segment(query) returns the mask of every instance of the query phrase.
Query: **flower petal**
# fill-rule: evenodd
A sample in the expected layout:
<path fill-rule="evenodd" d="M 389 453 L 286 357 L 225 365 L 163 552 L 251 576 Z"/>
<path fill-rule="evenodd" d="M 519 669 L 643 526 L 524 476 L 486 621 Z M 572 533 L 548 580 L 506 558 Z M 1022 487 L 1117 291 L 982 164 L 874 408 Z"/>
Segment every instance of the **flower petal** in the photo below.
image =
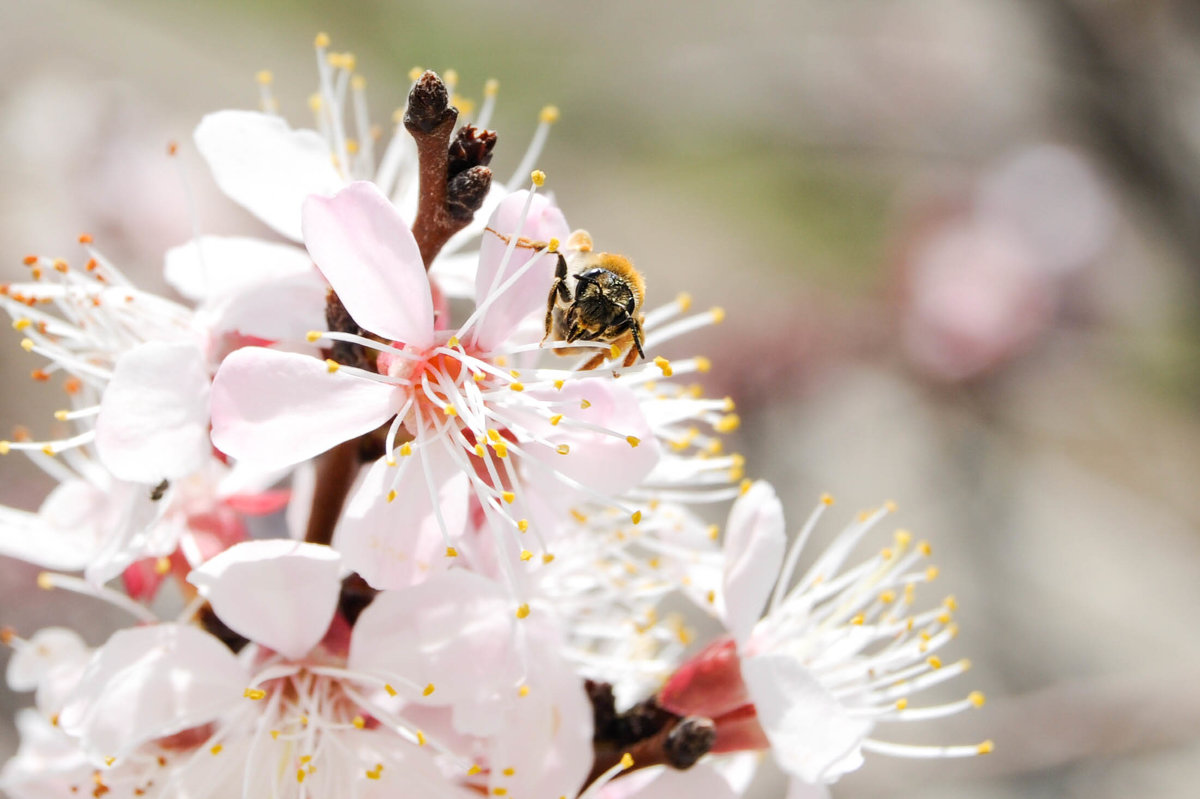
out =
<path fill-rule="evenodd" d="M 203 311 L 209 329 L 215 334 L 232 333 L 268 341 L 300 342 L 308 331 L 325 328 L 325 311 L 328 288 L 324 278 L 313 268 L 303 272 L 281 276 L 274 280 L 244 287 L 231 294 L 224 294 L 207 304 Z"/>
<path fill-rule="evenodd" d="M 490 305 L 483 316 L 476 324 L 474 334 L 477 345 L 486 350 L 496 347 L 514 331 L 523 319 L 537 312 L 544 314 L 557 263 L 557 256 L 548 253 L 538 257 L 538 262 L 530 266 L 502 295 L 492 296 L 504 283 L 534 257 L 534 250 L 526 246 L 517 246 L 506 264 L 503 259 L 508 245 L 497 233 L 509 237 L 516 235 L 522 209 L 529 191 L 519 191 L 505 198 L 491 216 L 488 225 L 492 232 L 485 232 L 482 239 L 475 285 L 475 297 L 477 307 L 490 299 Z M 547 242 L 553 237 L 565 243 L 570 232 L 561 211 L 542 195 L 534 195 L 520 236 L 538 242 Z"/>
<path fill-rule="evenodd" d="M 208 425 L 209 376 L 201 349 L 189 344 L 152 342 L 138 346 L 122 355 L 117 361 L 113 376 L 104 392 L 96 425 L 96 446 L 101 462 L 119 479 L 148 484 L 183 477 L 196 470 L 209 455 Z"/>
<path fill-rule="evenodd" d="M 296 246 L 248 237 L 206 235 L 199 237 L 167 251 L 164 263 L 164 275 L 166 282 L 186 298 L 197 301 L 238 291 L 248 286 L 315 271 L 306 250 Z"/>
<path fill-rule="evenodd" d="M 322 639 L 336 610 L 340 589 L 341 556 L 330 547 L 284 539 L 239 542 L 189 573 L 188 579 L 210 602 L 218 617 L 233 631 L 293 659 L 302 657 Z"/>
<path fill-rule="evenodd" d="M 329 144 L 317 133 L 310 130 L 291 130 L 281 117 L 251 111 L 228 110 L 206 115 L 195 130 L 194 139 L 198 149 L 209 165 L 215 180 L 222 191 L 280 234 L 295 241 L 301 240 L 301 207 L 306 197 L 315 194 L 331 194 L 346 183 L 331 163 Z"/>
<path fill-rule="evenodd" d="M 87 659 L 90 652 L 85 642 L 73 630 L 57 627 L 39 629 L 24 645 L 17 648 L 12 655 L 7 666 L 6 677 L 9 687 L 15 691 L 28 691 L 36 689 L 52 668 Z"/>
<path fill-rule="evenodd" d="M 379 459 L 370 468 L 351 498 L 335 532 L 334 547 L 343 554 L 347 567 L 355 571 L 373 587 L 379 589 L 397 589 L 411 586 L 450 566 L 453 562 L 445 553 L 445 540 L 432 504 L 430 487 L 420 463 L 408 463 L 406 475 L 395 484 L 396 495 L 389 503 L 388 496 L 398 467 L 389 467 L 384 459 Z M 430 474 L 433 480 L 432 495 L 436 495 L 447 538 L 453 540 L 460 536 L 466 524 L 469 503 L 467 474 L 454 466 L 438 447 L 432 447 L 407 457 L 412 458 L 430 457 Z"/>
<path fill-rule="evenodd" d="M 94 760 L 109 757 L 120 758 L 145 742 L 206 723 L 231 709 L 241 700 L 246 674 L 233 653 L 215 637 L 187 625 L 162 624 L 119 631 L 93 655 L 76 689 L 60 712 L 60 727 L 69 734 L 78 737 L 84 749 Z"/>
<path fill-rule="evenodd" d="M 724 588 L 725 624 L 739 644 L 746 641 L 758 620 L 779 572 L 786 544 L 782 506 L 773 488 L 767 482 L 757 481 L 733 503 L 727 524 L 723 551 L 725 559 Z"/>
<path fill-rule="evenodd" d="M 861 743 L 872 727 L 871 721 L 853 718 L 803 665 L 787 655 L 768 654 L 744 658 L 741 665 L 743 677 L 753 699 L 759 722 L 770 741 L 775 758 L 783 770 L 807 783 L 831 783 L 842 775 L 858 768 L 862 764 Z"/>
<path fill-rule="evenodd" d="M 354 182 L 331 198 L 312 196 L 304 203 L 303 214 L 304 241 L 311 256 L 355 321 L 362 327 L 374 333 L 421 348 L 429 346 L 433 339 L 433 307 L 428 277 L 415 238 L 388 199 L 370 182 Z"/>
<path fill-rule="evenodd" d="M 264 470 L 291 465 L 323 452 L 337 444 L 378 427 L 395 413 L 400 404 L 398 388 L 339 371 L 330 373 L 325 362 L 307 356 L 251 347 L 237 350 L 224 360 L 214 379 L 212 395 L 213 443 L 228 455 L 245 460 Z"/>

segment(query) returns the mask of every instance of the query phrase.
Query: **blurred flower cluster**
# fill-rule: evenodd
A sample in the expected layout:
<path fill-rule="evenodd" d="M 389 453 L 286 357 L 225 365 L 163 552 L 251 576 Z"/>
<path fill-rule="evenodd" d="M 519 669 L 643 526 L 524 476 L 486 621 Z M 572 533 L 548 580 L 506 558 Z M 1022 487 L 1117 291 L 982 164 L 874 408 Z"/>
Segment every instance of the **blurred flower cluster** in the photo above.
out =
<path fill-rule="evenodd" d="M 276 113 L 271 74 L 261 73 L 262 110 L 214 112 L 199 123 L 193 139 L 223 191 L 282 238 L 199 236 L 165 254 L 165 277 L 184 302 L 140 290 L 87 234 L 78 259 L 29 255 L 27 279 L 0 286 L 0 301 L 38 365 L 33 377 L 62 387 L 46 436 L 23 431 L 0 443 L 0 454 L 22 455 L 58 483 L 34 513 L 0 506 L 0 552 L 40 566 L 39 588 L 71 591 L 125 610 L 131 624 L 94 650 L 72 629 L 2 630 L 11 689 L 36 692 L 36 707 L 20 713 L 21 750 L 0 772 L 0 786 L 13 797 L 391 796 L 610 797 L 740 796 L 766 751 L 792 779 L 792 796 L 818 795 L 871 752 L 910 757 L 958 757 L 990 752 L 991 743 L 921 747 L 893 741 L 897 723 L 936 718 L 984 704 L 979 692 L 946 704 L 909 705 L 911 697 L 968 669 L 939 653 L 955 636 L 954 599 L 919 606 L 917 589 L 937 576 L 928 544 L 899 529 L 857 563 L 854 552 L 895 510 L 889 503 L 857 515 L 824 552 L 810 557 L 805 546 L 833 498 L 822 498 L 789 547 L 776 490 L 745 478 L 743 460 L 722 443 L 739 422 L 730 399 L 708 397 L 689 378 L 711 369 L 705 357 L 660 355 L 725 316 L 720 308 L 693 312 L 690 296 L 650 301 L 642 277 L 624 256 L 598 251 L 587 233 L 570 228 L 535 167 L 557 110 L 547 107 L 513 178 L 502 185 L 488 166 L 499 136 L 488 128 L 499 87 L 490 81 L 473 119 L 456 93 L 457 76 L 418 71 L 390 137 L 372 123 L 353 55 L 336 52 L 318 35 L 314 128 L 293 128 Z M 703 642 L 674 606 L 725 630 Z M 276 522 L 278 537 L 250 536 Z"/>

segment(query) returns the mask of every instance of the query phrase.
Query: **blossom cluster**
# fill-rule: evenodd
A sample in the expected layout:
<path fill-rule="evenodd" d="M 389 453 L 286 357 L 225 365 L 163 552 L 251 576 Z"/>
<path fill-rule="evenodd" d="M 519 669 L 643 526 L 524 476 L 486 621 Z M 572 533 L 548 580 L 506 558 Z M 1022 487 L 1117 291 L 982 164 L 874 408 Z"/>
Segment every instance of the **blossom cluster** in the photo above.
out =
<path fill-rule="evenodd" d="M 723 320 L 721 308 L 693 312 L 689 295 L 655 303 L 626 257 L 597 251 L 587 233 L 570 228 L 535 165 L 557 110 L 546 108 L 514 178 L 501 185 L 489 166 L 498 135 L 487 129 L 499 88 L 490 80 L 477 115 L 456 93 L 457 76 L 418 70 L 389 139 L 371 122 L 355 59 L 318 35 L 314 128 L 292 128 L 277 112 L 269 74 L 260 74 L 261 111 L 218 111 L 201 120 L 193 139 L 222 191 L 279 235 L 273 239 L 201 235 L 165 254 L 165 277 L 183 302 L 138 289 L 86 234 L 82 261 L 29 255 L 28 279 L 0 286 L 0 299 L 43 381 L 60 384 L 66 398 L 42 437 L 24 431 L 0 442 L 0 454 L 25 456 L 58 484 L 33 512 L 0 506 L 0 553 L 40 565 L 39 587 L 72 591 L 125 610 L 131 624 L 94 649 L 71 629 L 3 630 L 11 689 L 35 692 L 35 706 L 17 716 L 22 748 L 0 771 L 0 786 L 14 798 L 79 796 L 464 797 L 739 796 L 766 751 L 793 780 L 794 795 L 819 794 L 871 752 L 916 757 L 977 755 L 991 745 L 918 747 L 891 741 L 894 722 L 929 719 L 983 705 L 979 692 L 948 704 L 910 707 L 910 697 L 969 668 L 937 654 L 955 637 L 954 599 L 920 610 L 916 591 L 935 577 L 928 544 L 897 530 L 884 548 L 850 566 L 855 549 L 895 510 L 888 504 L 857 516 L 824 552 L 808 558 L 806 543 L 833 499 L 824 496 L 789 547 L 777 491 L 745 477 L 743 460 L 722 439 L 739 424 L 731 399 L 707 397 L 691 379 L 711 368 L 705 357 L 665 358 L 693 331 Z M 700 642 L 693 620 L 725 632 Z"/>

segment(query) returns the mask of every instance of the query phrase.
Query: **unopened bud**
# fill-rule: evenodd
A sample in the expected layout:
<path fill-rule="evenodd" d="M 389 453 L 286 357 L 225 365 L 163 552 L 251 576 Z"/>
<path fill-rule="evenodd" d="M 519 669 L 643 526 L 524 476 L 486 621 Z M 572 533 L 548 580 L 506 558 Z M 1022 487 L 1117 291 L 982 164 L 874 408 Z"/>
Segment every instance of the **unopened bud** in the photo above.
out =
<path fill-rule="evenodd" d="M 457 119 L 457 111 L 449 106 L 449 95 L 446 85 L 438 75 L 432 71 L 425 71 L 416 80 L 409 94 L 407 110 L 404 117 L 405 127 L 414 134 L 418 132 L 428 134 L 448 120 Z"/>

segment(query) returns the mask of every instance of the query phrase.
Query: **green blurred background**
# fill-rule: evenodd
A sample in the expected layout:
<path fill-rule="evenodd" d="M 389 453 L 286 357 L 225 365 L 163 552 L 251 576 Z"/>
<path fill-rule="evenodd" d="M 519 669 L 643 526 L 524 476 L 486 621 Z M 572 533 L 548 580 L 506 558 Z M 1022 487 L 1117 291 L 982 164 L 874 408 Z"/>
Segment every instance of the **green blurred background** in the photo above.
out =
<path fill-rule="evenodd" d="M 795 527 L 823 490 L 835 494 L 842 518 L 888 497 L 900 503 L 899 523 L 932 540 L 942 576 L 934 588 L 957 595 L 963 632 L 951 655 L 970 655 L 977 668 L 942 690 L 947 701 L 978 687 L 991 699 L 981 711 L 893 732 L 896 740 L 937 743 L 996 739 L 995 755 L 957 763 L 875 759 L 834 787 L 835 797 L 1195 796 L 1200 777 L 1200 491 L 1200 373 L 1196 287 L 1200 272 L 1200 13 L 1194 4 L 1147 0 L 794 0 L 790 2 L 359 2 L 174 3 L 145 0 L 5 0 L 0 14 L 0 281 L 21 279 L 26 252 L 79 257 L 74 241 L 82 231 L 147 286 L 161 287 L 161 251 L 190 237 L 189 192 L 205 233 L 266 232 L 219 195 L 190 143 L 191 128 L 211 109 L 257 106 L 256 71 L 271 68 L 284 116 L 308 125 L 307 97 L 316 83 L 311 40 L 319 30 L 356 55 L 378 123 L 404 102 L 410 68 L 458 69 L 461 94 L 478 99 L 484 80 L 499 78 L 497 173 L 507 178 L 548 102 L 563 112 L 540 163 L 571 225 L 589 229 L 603 248 L 627 253 L 648 277 L 651 307 L 683 290 L 729 311 L 725 324 L 667 348 L 667 355 L 705 354 L 715 362 L 706 389 L 737 399 L 743 423 L 735 438 L 752 474 L 775 482 Z M 97 644 L 117 621 L 84 600 L 29 593 L 37 570 L 0 558 L 0 620 L 28 634 L 42 624 L 76 624 Z M 33 364 L 9 332 L 0 351 L 0 424 L 47 428 L 54 390 L 27 381 Z M 0 500 L 35 509 L 48 487 L 18 458 L 0 459 Z M 16 746 L 7 718 L 26 698 L 3 694 L 0 759 Z M 782 782 L 767 769 L 753 787 L 758 797 L 781 796 Z M 169 141 L 182 145 L 177 161 L 164 155 Z"/>

